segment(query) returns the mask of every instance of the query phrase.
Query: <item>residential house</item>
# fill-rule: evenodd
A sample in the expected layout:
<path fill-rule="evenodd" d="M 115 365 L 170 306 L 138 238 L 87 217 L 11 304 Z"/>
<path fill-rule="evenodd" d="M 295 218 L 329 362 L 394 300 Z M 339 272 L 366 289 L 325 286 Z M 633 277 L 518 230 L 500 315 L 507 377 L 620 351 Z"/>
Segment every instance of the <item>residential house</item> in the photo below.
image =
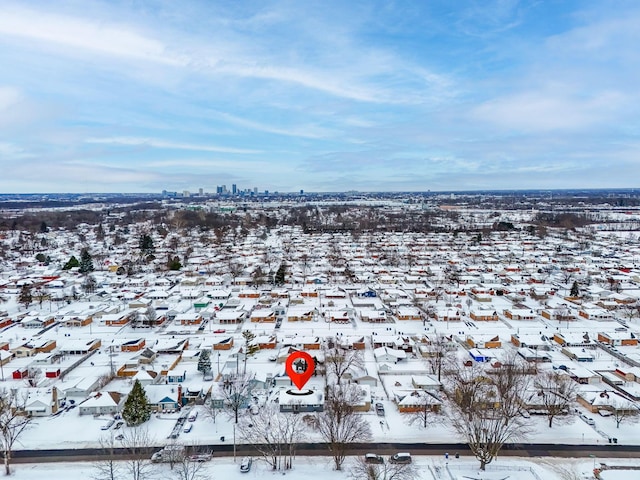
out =
<path fill-rule="evenodd" d="M 381 363 L 394 363 L 394 364 L 406 359 L 407 356 L 405 351 L 401 350 L 394 349 L 389 347 L 384 346 L 374 349 L 374 355 L 376 362 Z"/>
<path fill-rule="evenodd" d="M 279 393 L 278 401 L 280 412 L 290 412 L 294 413 L 311 412 L 322 412 L 324 408 L 324 396 L 322 392 L 313 390 L 303 391 L 299 393 L 295 390 L 282 389 Z"/>
<path fill-rule="evenodd" d="M 140 338 L 138 339 L 130 340 L 120 345 L 121 352 L 136 352 L 141 350 L 145 347 L 146 343 L 145 338 Z"/>
<path fill-rule="evenodd" d="M 112 415 L 120 412 L 124 404 L 125 396 L 118 392 L 112 391 L 108 391 L 104 392 L 97 392 L 78 405 L 79 415 Z"/>
<path fill-rule="evenodd" d="M 467 334 L 465 342 L 472 348 L 483 348 L 488 349 L 497 348 L 501 348 L 502 344 L 498 335 L 469 334 Z"/>
<path fill-rule="evenodd" d="M 186 326 L 191 326 L 195 325 L 196 326 L 201 324 L 203 320 L 202 314 L 195 312 L 190 313 L 183 313 L 176 315 L 175 322 L 181 325 Z"/>
<path fill-rule="evenodd" d="M 437 413 L 441 410 L 442 403 L 434 393 L 420 389 L 404 391 L 402 390 L 394 390 L 394 399 L 400 413 L 414 413 L 426 410 Z"/>
<path fill-rule="evenodd" d="M 158 412 L 176 411 L 180 409 L 182 404 L 182 389 L 181 385 L 171 385 L 158 384 L 154 385 L 149 385 L 144 388 L 146 394 L 149 400 L 149 404 L 152 409 Z"/>
<path fill-rule="evenodd" d="M 226 350 L 231 350 L 234 344 L 234 340 L 232 336 L 227 336 L 219 338 L 215 338 L 213 344 L 213 351 Z"/>
<path fill-rule="evenodd" d="M 638 338 L 633 334 L 635 333 L 628 331 L 599 332 L 598 331 L 597 337 L 597 341 L 605 343 L 611 346 L 638 346 Z"/>
<path fill-rule="evenodd" d="M 23 408 L 25 413 L 27 416 L 40 417 L 52 415 L 57 412 L 59 407 L 58 400 L 58 391 L 56 387 L 49 388 L 30 388 L 26 389 L 26 397 Z"/>

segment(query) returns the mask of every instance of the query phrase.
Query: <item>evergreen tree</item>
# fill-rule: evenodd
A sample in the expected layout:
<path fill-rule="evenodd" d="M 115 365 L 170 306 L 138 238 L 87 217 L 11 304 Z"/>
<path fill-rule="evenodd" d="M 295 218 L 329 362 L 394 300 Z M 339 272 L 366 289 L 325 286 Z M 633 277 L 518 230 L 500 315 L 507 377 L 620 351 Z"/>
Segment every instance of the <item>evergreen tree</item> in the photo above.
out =
<path fill-rule="evenodd" d="M 578 297 L 580 293 L 579 291 L 579 287 L 577 281 L 574 281 L 570 291 L 570 296 L 573 297 Z"/>
<path fill-rule="evenodd" d="M 76 257 L 75 256 L 71 256 L 71 257 L 65 264 L 62 269 L 65 270 L 69 270 L 73 268 L 78 267 L 80 264 Z"/>
<path fill-rule="evenodd" d="M 94 268 L 91 256 L 87 249 L 83 249 L 81 253 L 81 257 L 79 267 L 79 272 L 85 274 L 90 272 L 94 270 Z"/>
<path fill-rule="evenodd" d="M 279 267 L 275 275 L 274 281 L 277 285 L 281 285 L 285 283 L 286 271 L 286 267 L 284 263 L 282 263 Z"/>
<path fill-rule="evenodd" d="M 31 303 L 32 303 L 33 299 L 31 291 L 31 286 L 27 284 L 24 284 L 21 288 L 20 294 L 19 295 L 18 302 L 28 308 Z"/>
<path fill-rule="evenodd" d="M 251 356 L 258 352 L 260 349 L 259 345 L 255 343 L 256 335 L 249 330 L 244 330 L 246 331 L 241 332 L 245 342 L 244 354 L 244 370 L 246 373 L 246 364 L 248 356 Z"/>
<path fill-rule="evenodd" d="M 139 247 L 143 256 L 147 256 L 153 254 L 155 250 L 153 240 L 151 236 L 145 233 L 140 238 L 139 243 Z"/>
<path fill-rule="evenodd" d="M 103 227 L 101 223 L 99 223 L 95 231 L 96 239 L 96 240 L 100 241 L 104 240 L 105 236 L 105 232 Z"/>
<path fill-rule="evenodd" d="M 210 353 L 209 349 L 205 349 L 201 351 L 198 362 L 197 370 L 204 374 L 204 373 L 211 370 L 211 362 Z"/>
<path fill-rule="evenodd" d="M 178 256 L 174 256 L 173 258 L 169 257 L 168 265 L 168 269 L 173 271 L 182 269 L 182 265 L 180 261 Z"/>
<path fill-rule="evenodd" d="M 241 332 L 245 342 L 245 353 L 248 355 L 252 355 L 258 352 L 260 348 L 254 341 L 256 337 L 254 333 L 249 330 L 244 330 L 246 331 Z"/>
<path fill-rule="evenodd" d="M 138 380 L 136 380 L 126 401 L 122 413 L 122 417 L 126 422 L 128 426 L 137 426 L 142 424 L 149 420 L 151 415 L 151 412 L 148 399 L 142 386 Z"/>

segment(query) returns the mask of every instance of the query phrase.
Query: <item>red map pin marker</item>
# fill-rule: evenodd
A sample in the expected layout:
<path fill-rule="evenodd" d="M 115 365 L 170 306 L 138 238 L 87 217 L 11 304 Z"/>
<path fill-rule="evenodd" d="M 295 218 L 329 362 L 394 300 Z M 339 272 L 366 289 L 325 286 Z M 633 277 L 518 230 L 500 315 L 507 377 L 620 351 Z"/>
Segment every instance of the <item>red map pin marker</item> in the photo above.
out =
<path fill-rule="evenodd" d="M 298 351 L 288 355 L 286 362 L 286 373 L 300 391 L 308 381 L 314 372 L 315 364 L 313 358 L 307 353 L 302 351 Z M 294 363 L 298 360 L 304 360 L 306 363 L 306 371 L 298 371 Z"/>

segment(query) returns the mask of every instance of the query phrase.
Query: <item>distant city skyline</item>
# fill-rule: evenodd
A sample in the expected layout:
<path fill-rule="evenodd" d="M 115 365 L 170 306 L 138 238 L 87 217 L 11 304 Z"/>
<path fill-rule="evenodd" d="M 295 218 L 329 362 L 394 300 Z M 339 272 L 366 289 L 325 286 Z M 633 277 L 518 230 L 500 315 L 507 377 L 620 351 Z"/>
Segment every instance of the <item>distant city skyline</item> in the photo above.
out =
<path fill-rule="evenodd" d="M 322 2 L 189 0 L 178 2 L 79 1 L 51 2 L 4 0 L 0 24 L 0 193 L 55 192 L 144 192 L 213 190 L 218 186 L 286 192 L 401 191 L 456 191 L 512 189 L 633 188 L 640 178 L 639 97 L 640 3 L 628 0 L 613 3 L 588 0 L 549 2 L 507 0 L 481 1 Z"/>

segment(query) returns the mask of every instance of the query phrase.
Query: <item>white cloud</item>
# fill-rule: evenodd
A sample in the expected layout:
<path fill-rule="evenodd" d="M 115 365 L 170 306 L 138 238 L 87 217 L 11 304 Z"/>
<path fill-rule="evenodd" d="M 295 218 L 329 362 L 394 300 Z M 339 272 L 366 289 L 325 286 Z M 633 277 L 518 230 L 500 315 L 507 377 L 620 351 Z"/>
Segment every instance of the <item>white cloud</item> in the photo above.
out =
<path fill-rule="evenodd" d="M 4 111 L 14 107 L 17 104 L 23 100 L 22 96 L 19 90 L 15 88 L 11 87 L 4 86 L 0 86 L 0 111 Z"/>
<path fill-rule="evenodd" d="M 33 157 L 33 154 L 26 152 L 23 148 L 16 145 L 12 143 L 4 142 L 0 142 L 0 158 L 5 158 L 9 160 L 23 159 Z"/>
<path fill-rule="evenodd" d="M 497 98 L 484 103 L 473 109 L 471 113 L 472 117 L 480 121 L 492 123 L 508 130 L 533 131 L 542 131 L 580 129 L 608 122 L 618 108 L 623 105 L 623 96 L 615 92 L 607 92 L 597 95 L 582 97 L 568 93 L 564 94 L 549 92 L 527 92 Z"/>
<path fill-rule="evenodd" d="M 315 139 L 325 138 L 331 136 L 335 133 L 327 129 L 312 125 L 289 127 L 278 127 L 263 123 L 250 120 L 226 113 L 221 113 L 219 116 L 229 123 L 255 130 L 279 135 Z"/>
<path fill-rule="evenodd" d="M 94 144 L 103 144 L 127 146 L 139 146 L 163 149 L 182 150 L 213 152 L 236 154 L 256 154 L 261 153 L 259 150 L 235 148 L 212 145 L 204 145 L 188 143 L 179 143 L 150 138 L 132 137 L 106 137 L 104 138 L 89 138 L 84 142 Z"/>
<path fill-rule="evenodd" d="M 129 59 L 153 61 L 170 65 L 181 65 L 185 63 L 183 59 L 168 54 L 166 47 L 162 42 L 139 33 L 124 25 L 108 25 L 84 18 L 74 17 L 16 8 L 4 9 L 0 19 L 0 35 L 25 38 L 39 41 L 43 43 L 69 47 L 74 50 L 86 51 Z"/>

